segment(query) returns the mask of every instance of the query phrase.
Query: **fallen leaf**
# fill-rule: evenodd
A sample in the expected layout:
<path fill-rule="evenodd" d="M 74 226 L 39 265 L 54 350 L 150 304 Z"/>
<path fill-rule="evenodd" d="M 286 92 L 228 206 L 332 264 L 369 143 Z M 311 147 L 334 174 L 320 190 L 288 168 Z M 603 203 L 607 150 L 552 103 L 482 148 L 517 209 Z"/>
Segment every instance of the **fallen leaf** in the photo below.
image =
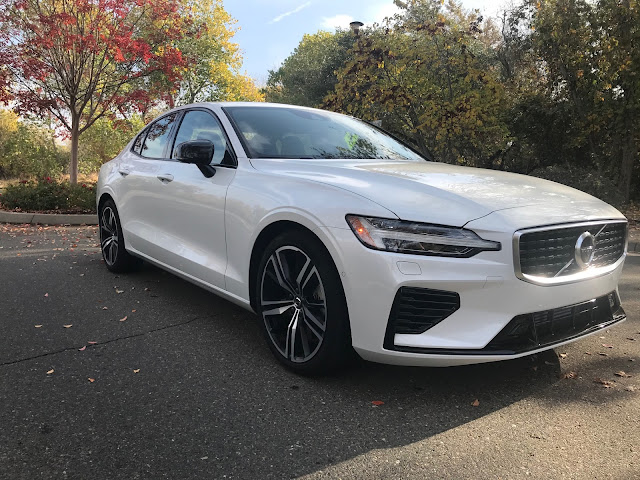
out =
<path fill-rule="evenodd" d="M 44 296 L 47 297 L 50 295 L 47 293 L 46 292 Z"/>
<path fill-rule="evenodd" d="M 94 345 L 98 343 L 99 342 L 91 341 L 86 342 L 90 345 Z"/>
<path fill-rule="evenodd" d="M 46 372 L 48 376 L 49 375 L 54 373 L 54 369 L 52 369 Z"/>
<path fill-rule="evenodd" d="M 471 406 L 477 407 L 477 405 L 478 407 L 480 403 L 478 399 L 474 400 L 474 402 L 472 402 Z"/>
<path fill-rule="evenodd" d="M 122 322 L 126 321 L 128 317 L 129 316 L 126 316 L 122 318 L 118 321 Z"/>
<path fill-rule="evenodd" d="M 611 381 L 598 378 L 594 379 L 594 382 L 600 384 L 605 388 L 613 388 L 615 385 L 616 384 L 612 381 Z"/>
<path fill-rule="evenodd" d="M 87 345 L 83 346 L 83 347 L 78 350 L 80 351 L 85 351 L 87 347 L 85 346 Z"/>
<path fill-rule="evenodd" d="M 614 374 L 619 377 L 628 378 L 632 377 L 632 375 L 630 375 L 623 371 L 619 371 Z"/>
<path fill-rule="evenodd" d="M 384 404 L 384 402 L 382 401 L 377 400 L 375 401 L 370 402 L 375 406 L 379 406 Z"/>
<path fill-rule="evenodd" d="M 138 310 L 134 309 L 133 308 L 132 313 L 134 313 Z"/>
<path fill-rule="evenodd" d="M 140 371 L 140 369 L 135 369 L 134 368 L 133 373 L 139 373 Z"/>
<path fill-rule="evenodd" d="M 573 371 L 571 371 L 564 374 L 563 378 L 567 379 L 571 379 L 576 377 L 577 375 L 577 373 Z"/>
<path fill-rule="evenodd" d="M 551 362 L 547 361 L 543 362 L 547 365 L 554 366 L 555 364 Z"/>
<path fill-rule="evenodd" d="M 592 353 L 590 352 L 584 352 L 585 355 L 592 355 Z"/>
<path fill-rule="evenodd" d="M 118 294 L 125 293 L 123 292 L 125 291 L 121 290 L 116 289 L 116 293 Z"/>
<path fill-rule="evenodd" d="M 102 310 L 108 310 L 108 307 L 104 306 L 103 308 L 102 306 Z"/>
<path fill-rule="evenodd" d="M 636 391 L 636 387 L 634 386 L 628 386 L 624 389 L 627 391 L 632 392 Z"/>
<path fill-rule="evenodd" d="M 66 324 L 68 325 L 63 325 L 64 328 L 71 328 L 72 326 L 72 324 Z"/>
<path fill-rule="evenodd" d="M 603 352 L 599 352 L 598 355 L 603 356 L 608 356 L 608 354 Z"/>
<path fill-rule="evenodd" d="M 94 383 L 95 381 L 95 379 L 93 378 L 88 378 L 88 380 L 90 383 Z"/>
<path fill-rule="evenodd" d="M 559 357 L 562 359 L 566 358 L 568 354 L 566 353 L 561 353 L 560 352 Z"/>
<path fill-rule="evenodd" d="M 605 348 L 613 348 L 613 345 L 607 344 L 603 344 L 601 345 Z"/>
<path fill-rule="evenodd" d="M 35 325 L 35 328 L 40 328 L 44 325 Z"/>
<path fill-rule="evenodd" d="M 636 341 L 636 339 L 631 337 L 627 337 L 627 340 L 634 341 Z"/>

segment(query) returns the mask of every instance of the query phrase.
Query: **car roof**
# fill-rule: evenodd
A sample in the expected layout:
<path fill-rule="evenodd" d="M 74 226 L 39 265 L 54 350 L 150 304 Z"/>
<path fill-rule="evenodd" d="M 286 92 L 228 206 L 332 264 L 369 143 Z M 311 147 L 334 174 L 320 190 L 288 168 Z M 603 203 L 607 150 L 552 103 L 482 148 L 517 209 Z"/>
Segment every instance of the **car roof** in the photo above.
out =
<path fill-rule="evenodd" d="M 265 107 L 288 108 L 304 109 L 311 110 L 319 110 L 309 107 L 279 103 L 259 102 L 235 102 L 228 101 L 224 102 L 206 102 L 196 103 L 184 105 L 177 108 L 185 108 L 197 106 L 209 106 L 232 107 L 238 106 L 241 107 L 258 107 L 262 108 Z"/>

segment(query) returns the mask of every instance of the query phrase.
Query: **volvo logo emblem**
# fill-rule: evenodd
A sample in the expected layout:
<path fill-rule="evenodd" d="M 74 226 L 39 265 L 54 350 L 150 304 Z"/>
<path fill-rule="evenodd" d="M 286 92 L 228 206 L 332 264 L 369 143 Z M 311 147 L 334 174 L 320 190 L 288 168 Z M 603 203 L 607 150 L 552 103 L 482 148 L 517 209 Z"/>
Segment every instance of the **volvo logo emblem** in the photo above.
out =
<path fill-rule="evenodd" d="M 589 232 L 584 232 L 579 237 L 575 245 L 575 261 L 580 268 L 585 269 L 589 267 L 593 260 L 595 252 L 595 237 Z"/>

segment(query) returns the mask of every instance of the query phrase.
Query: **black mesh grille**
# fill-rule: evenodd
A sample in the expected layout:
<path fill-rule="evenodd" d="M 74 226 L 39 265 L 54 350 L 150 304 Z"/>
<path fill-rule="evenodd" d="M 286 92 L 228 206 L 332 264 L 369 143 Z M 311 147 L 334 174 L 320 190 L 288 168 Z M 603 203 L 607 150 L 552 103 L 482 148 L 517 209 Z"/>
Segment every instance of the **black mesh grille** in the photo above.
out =
<path fill-rule="evenodd" d="M 453 292 L 411 287 L 401 287 L 397 293 L 391 311 L 387 332 L 391 336 L 395 334 L 420 334 L 431 328 L 446 318 L 460 308 L 460 298 L 457 292 Z"/>
<path fill-rule="evenodd" d="M 556 276 L 575 256 L 575 246 L 578 239 L 584 232 L 589 232 L 595 236 L 595 251 L 592 266 L 601 267 L 612 265 L 623 255 L 626 236 L 627 223 L 608 223 L 604 222 L 598 224 L 525 233 L 520 236 L 519 243 L 520 269 L 523 274 L 548 278 Z M 581 269 L 574 260 L 559 276 L 564 276 L 579 272 Z"/>
<path fill-rule="evenodd" d="M 484 351 L 505 351 L 520 352 L 539 348 L 557 343 L 586 334 L 610 322 L 621 320 L 624 316 L 616 293 L 612 293 L 606 296 L 569 306 L 517 316 L 485 347 Z"/>

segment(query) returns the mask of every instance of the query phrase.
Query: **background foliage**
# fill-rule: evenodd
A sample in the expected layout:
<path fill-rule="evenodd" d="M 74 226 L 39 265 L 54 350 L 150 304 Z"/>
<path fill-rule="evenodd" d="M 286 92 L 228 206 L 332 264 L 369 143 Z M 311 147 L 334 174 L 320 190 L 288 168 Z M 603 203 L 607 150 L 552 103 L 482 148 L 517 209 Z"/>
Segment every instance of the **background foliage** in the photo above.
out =
<path fill-rule="evenodd" d="M 371 120 L 381 121 L 384 128 L 407 140 L 427 156 L 440 161 L 537 175 L 588 191 L 619 205 L 639 196 L 640 181 L 640 6 L 636 0 L 522 0 L 503 12 L 500 19 L 484 19 L 476 12 L 466 10 L 454 0 L 395 0 L 401 12 L 383 23 L 361 30 L 359 36 L 346 32 L 308 34 L 278 70 L 271 72 L 265 90 L 266 100 L 327 108 Z"/>
<path fill-rule="evenodd" d="M 20 119 L 5 111 L 0 112 L 0 177 L 23 178 L 60 175 L 68 171 L 71 183 L 76 183 L 78 173 L 95 173 L 103 163 L 117 154 L 152 115 L 175 105 L 198 101 L 245 100 L 261 101 L 263 97 L 251 79 L 240 72 L 242 57 L 238 45 L 233 42 L 235 20 L 226 12 L 220 0 L 0 0 L 0 101 L 22 115 Z"/>
<path fill-rule="evenodd" d="M 39 115 L 19 117 L 7 110 L 0 110 L 0 178 L 57 178 L 69 171 L 70 149 L 60 135 L 61 120 L 50 112 L 54 106 L 59 117 L 69 120 L 74 99 L 61 94 L 54 105 L 37 95 L 17 95 L 30 87 L 45 85 L 46 78 L 22 75 L 16 84 L 16 73 L 40 72 L 52 53 L 76 53 L 78 41 L 90 42 L 91 37 L 49 44 L 43 34 L 30 48 L 29 60 L 17 66 L 8 46 L 10 38 L 20 38 L 19 22 L 10 15 L 17 10 L 23 17 L 33 5 L 44 5 L 59 24 L 44 18 L 47 29 L 73 29 L 77 23 L 64 14 L 64 8 L 108 5 L 114 15 L 130 15 L 140 7 L 153 8 L 134 36 L 109 38 L 104 51 L 109 76 L 140 70 L 143 74 L 129 75 L 112 103 L 96 103 L 98 115 L 79 137 L 78 162 L 80 173 L 90 174 L 119 152 L 136 131 L 156 113 L 173 105 L 210 100 L 264 100 L 327 108 L 383 123 L 383 127 L 410 142 L 426 156 L 445 162 L 531 174 L 569 184 L 619 205 L 640 197 L 640 8 L 638 0 L 518 0 L 495 19 L 485 19 L 452 0 L 395 0 L 401 11 L 381 25 L 370 25 L 358 35 L 342 30 L 305 35 L 296 49 L 270 77 L 261 92 L 240 69 L 242 54 L 232 38 L 238 28 L 219 0 L 126 0 L 0 0 L 0 95 L 9 107 L 32 105 Z M 165 19 L 162 28 L 171 33 L 161 39 L 149 33 L 158 19 Z M 88 79 L 77 77 L 80 87 Z M 158 68 L 147 68 L 147 60 Z"/>
<path fill-rule="evenodd" d="M 95 184 L 71 184 L 67 182 L 59 182 L 49 177 L 44 177 L 34 181 L 25 181 L 7 186 L 0 199 L 1 205 L 10 210 L 38 211 L 68 213 L 94 213 L 96 209 L 96 201 Z"/>

